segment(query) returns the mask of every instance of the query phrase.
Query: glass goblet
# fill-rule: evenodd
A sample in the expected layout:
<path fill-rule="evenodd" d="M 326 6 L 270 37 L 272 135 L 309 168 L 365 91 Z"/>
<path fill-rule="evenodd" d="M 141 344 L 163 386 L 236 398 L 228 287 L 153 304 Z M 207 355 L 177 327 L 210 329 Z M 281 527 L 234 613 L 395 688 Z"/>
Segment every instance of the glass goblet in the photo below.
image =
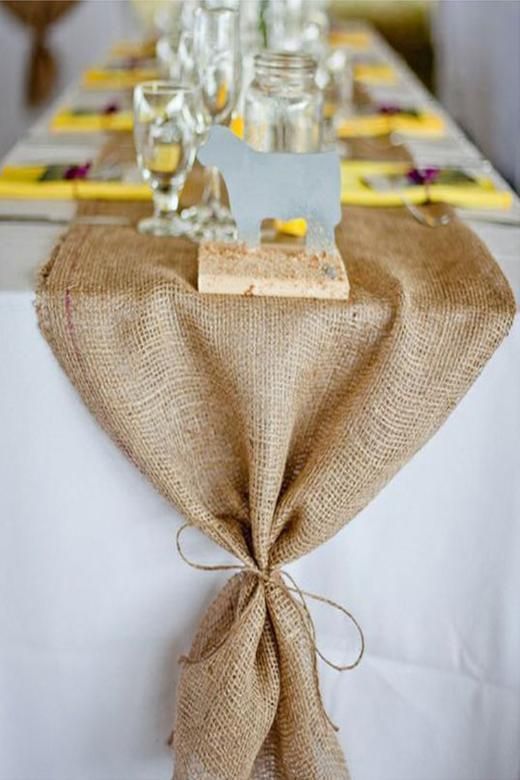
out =
<path fill-rule="evenodd" d="M 198 82 L 200 89 L 200 106 L 206 132 L 212 124 L 229 124 L 232 113 L 238 101 L 241 89 L 240 27 L 238 9 L 212 5 L 200 7 L 196 13 L 194 31 L 194 48 Z M 183 215 L 187 219 L 195 222 L 198 235 L 206 239 L 227 240 L 236 237 L 236 227 L 230 211 L 221 201 L 220 177 L 217 168 L 207 169 L 205 176 L 205 186 L 201 204 Z M 199 135 L 199 141 L 204 140 L 204 132 Z"/>
<path fill-rule="evenodd" d="M 166 236 L 190 235 L 190 227 L 177 213 L 180 192 L 195 160 L 198 107 L 198 99 L 195 88 L 166 81 L 153 81 L 140 84 L 134 89 L 134 139 L 138 163 L 142 176 L 151 186 L 153 195 L 154 215 L 139 222 L 138 227 L 139 232 L 153 235 Z"/>
<path fill-rule="evenodd" d="M 196 76 L 193 46 L 193 33 L 189 30 L 182 29 L 170 34 L 166 35 L 160 38 L 156 46 L 156 53 L 163 76 L 169 80 L 181 83 L 192 84 L 196 83 Z"/>

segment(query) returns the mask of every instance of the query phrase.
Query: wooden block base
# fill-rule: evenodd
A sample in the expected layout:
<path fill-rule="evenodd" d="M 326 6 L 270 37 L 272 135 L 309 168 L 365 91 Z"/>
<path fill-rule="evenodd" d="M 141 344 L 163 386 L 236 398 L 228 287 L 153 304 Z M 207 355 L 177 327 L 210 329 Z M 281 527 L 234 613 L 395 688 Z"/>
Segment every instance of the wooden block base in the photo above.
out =
<path fill-rule="evenodd" d="M 281 244 L 273 244 L 251 247 L 241 243 L 204 242 L 200 244 L 199 251 L 198 290 L 202 293 L 259 296 L 292 297 L 347 300 L 349 292 L 348 276 L 341 256 L 337 250 L 312 252 L 300 246 L 295 247 Z"/>

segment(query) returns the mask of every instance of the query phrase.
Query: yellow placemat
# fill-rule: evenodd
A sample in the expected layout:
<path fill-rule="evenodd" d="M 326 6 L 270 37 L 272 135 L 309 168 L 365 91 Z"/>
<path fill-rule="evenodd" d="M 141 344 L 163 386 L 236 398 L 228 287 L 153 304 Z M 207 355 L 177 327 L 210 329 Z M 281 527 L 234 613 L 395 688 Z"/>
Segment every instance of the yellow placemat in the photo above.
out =
<path fill-rule="evenodd" d="M 133 111 L 117 111 L 112 113 L 102 112 L 83 112 L 79 113 L 71 109 L 62 109 L 52 118 L 50 126 L 53 132 L 100 132 L 117 131 L 128 132 L 133 130 Z M 231 120 L 230 128 L 238 137 L 242 138 L 244 131 L 244 121 L 242 116 L 236 116 Z"/>
<path fill-rule="evenodd" d="M 355 80 L 362 83 L 371 84 L 395 84 L 397 81 L 397 75 L 395 70 L 389 65 L 385 63 L 366 63 L 360 62 L 354 64 L 353 73 Z"/>
<path fill-rule="evenodd" d="M 0 197 L 27 199 L 55 199 L 76 200 L 89 199 L 112 200 L 149 200 L 151 196 L 151 191 L 148 185 L 143 182 L 108 181 L 83 178 L 65 178 L 67 170 L 79 166 L 55 165 L 21 165 L 17 166 L 5 166 L 0 172 Z"/>
<path fill-rule="evenodd" d="M 347 47 L 360 50 L 363 50 L 371 47 L 373 40 L 372 36 L 368 31 L 362 30 L 332 30 L 329 34 L 329 45 L 334 48 L 339 47 Z"/>
<path fill-rule="evenodd" d="M 429 200 L 435 202 L 445 202 L 459 207 L 507 209 L 512 205 L 512 195 L 506 190 L 497 189 L 492 180 L 486 177 L 473 177 L 474 181 L 446 184 L 441 181 L 425 186 L 402 180 L 410 170 L 410 162 L 378 162 L 347 160 L 341 162 L 341 199 L 343 204 L 379 206 L 400 206 L 405 201 L 416 204 Z M 64 179 L 65 173 L 70 166 L 21 165 L 17 166 L 5 166 L 0 172 L 0 197 L 27 199 L 54 199 L 147 201 L 151 199 L 151 190 L 145 182 L 108 181 L 83 178 Z M 295 236 L 305 236 L 306 226 L 305 220 L 292 220 L 288 222 L 276 221 L 275 228 L 279 232 Z M 374 188 L 375 178 L 384 180 L 389 179 L 388 189 L 382 190 Z M 401 178 L 392 185 L 397 177 Z"/>
<path fill-rule="evenodd" d="M 84 72 L 82 79 L 82 87 L 89 89 L 129 89 L 144 81 L 154 80 L 160 77 L 160 71 L 156 68 L 137 68 L 129 69 L 91 68 Z"/>
<path fill-rule="evenodd" d="M 403 112 L 402 113 L 388 114 L 378 113 L 366 115 L 359 115 L 343 120 L 337 129 L 337 134 L 339 138 L 386 135 L 392 132 L 398 132 L 403 134 L 438 137 L 445 134 L 445 124 L 441 116 L 427 112 L 415 114 Z"/>
<path fill-rule="evenodd" d="M 508 209 L 512 203 L 511 192 L 497 189 L 492 180 L 486 177 L 475 177 L 475 182 L 444 184 L 440 181 L 426 186 L 406 181 L 401 182 L 402 178 L 406 179 L 411 164 L 400 162 L 376 162 L 347 160 L 341 162 L 341 199 L 343 204 L 375 206 L 402 206 L 404 201 L 415 204 L 427 202 L 444 202 L 459 207 Z M 383 191 L 375 189 L 370 182 L 380 178 L 384 181 L 388 177 L 389 187 Z M 391 180 L 397 180 L 393 189 Z"/>
<path fill-rule="evenodd" d="M 123 40 L 115 43 L 109 51 L 109 56 L 113 58 L 128 58 L 143 59 L 153 57 L 155 56 L 156 44 L 155 38 L 147 41 L 135 41 Z"/>
<path fill-rule="evenodd" d="M 97 112 L 88 113 L 84 112 L 79 113 L 71 109 L 63 109 L 55 115 L 51 121 L 50 127 L 53 132 L 87 132 L 114 131 L 131 131 L 133 127 L 133 115 L 131 111 Z"/>

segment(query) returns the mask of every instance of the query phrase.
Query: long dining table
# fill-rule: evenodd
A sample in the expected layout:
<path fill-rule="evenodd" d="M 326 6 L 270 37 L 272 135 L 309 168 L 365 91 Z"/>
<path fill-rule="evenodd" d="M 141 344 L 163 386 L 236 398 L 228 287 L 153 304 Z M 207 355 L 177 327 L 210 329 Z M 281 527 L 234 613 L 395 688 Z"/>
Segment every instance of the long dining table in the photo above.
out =
<path fill-rule="evenodd" d="M 75 211 L 74 202 L 1 200 L 0 215 L 27 215 L 30 222 L 0 221 L 0 625 L 0 780 L 166 780 L 171 774 L 171 757 L 167 742 L 172 724 L 179 656 L 187 650 L 202 610 L 226 580 L 226 572 L 196 573 L 177 557 L 174 534 L 182 519 L 124 457 L 89 414 L 39 332 L 34 305 L 36 274 Z M 448 421 L 363 512 L 332 541 L 287 568 L 301 586 L 349 606 L 367 637 L 365 659 L 355 671 L 342 673 L 320 667 L 324 703 L 335 724 L 354 780 L 519 780 L 520 762 L 520 318 L 518 311 L 512 330 Z M 399 73 L 396 85 L 369 87 L 374 97 L 432 107 L 444 117 L 448 133 L 440 139 L 406 139 L 417 165 L 459 165 L 489 172 L 502 187 L 506 184 L 387 44 L 372 30 L 373 52 Z M 520 202 L 516 196 L 507 213 L 458 210 L 460 217 L 483 239 L 505 274 L 520 307 Z M 100 148 L 103 135 L 51 136 L 46 116 L 8 154 L 10 163 L 37 158 L 55 162 L 84 157 Z M 319 607 L 313 610 L 320 650 L 337 662 L 355 652 L 355 637 L 342 622 Z M 212 565 L 227 562 L 225 554 L 196 531 L 187 543 L 189 557 Z M 30 223 L 35 211 L 52 219 L 48 224 Z"/>

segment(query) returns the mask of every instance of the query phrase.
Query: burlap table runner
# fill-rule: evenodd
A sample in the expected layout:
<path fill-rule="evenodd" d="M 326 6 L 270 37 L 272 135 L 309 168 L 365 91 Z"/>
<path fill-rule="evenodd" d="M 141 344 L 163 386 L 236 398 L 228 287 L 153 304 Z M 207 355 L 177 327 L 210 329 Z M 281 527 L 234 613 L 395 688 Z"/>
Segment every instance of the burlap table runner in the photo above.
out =
<path fill-rule="evenodd" d="M 183 668 L 178 690 L 174 740 L 176 780 L 339 780 L 349 776 L 337 738 L 322 706 L 315 677 L 315 653 L 311 626 L 295 595 L 284 587 L 280 566 L 312 551 L 352 519 L 443 423 L 507 333 L 514 315 L 514 299 L 499 268 L 477 237 L 456 219 L 446 228 L 431 230 L 420 225 L 403 209 L 347 209 L 337 239 L 347 265 L 353 292 L 348 302 L 204 296 L 196 292 L 196 247 L 183 241 L 142 237 L 131 228 L 75 226 L 66 234 L 42 273 L 37 298 L 40 326 L 53 351 L 93 414 L 121 449 L 186 518 L 239 560 L 245 568 L 233 576 L 205 615 Z"/>

